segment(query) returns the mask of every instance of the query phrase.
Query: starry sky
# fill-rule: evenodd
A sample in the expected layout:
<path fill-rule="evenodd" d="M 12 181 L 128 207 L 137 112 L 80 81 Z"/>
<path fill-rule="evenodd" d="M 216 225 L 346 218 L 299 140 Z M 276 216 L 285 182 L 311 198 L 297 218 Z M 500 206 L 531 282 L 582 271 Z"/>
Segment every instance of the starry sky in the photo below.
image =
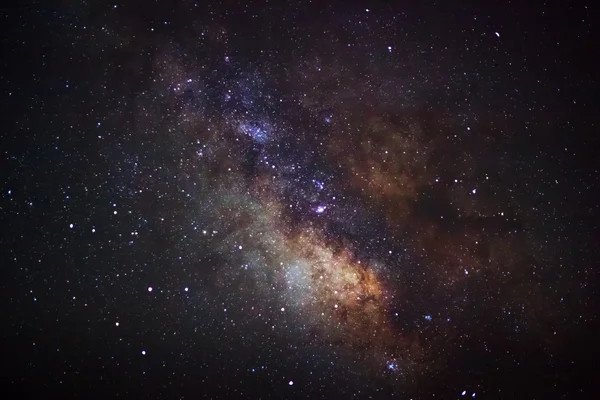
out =
<path fill-rule="evenodd" d="M 594 56 L 597 44 L 593 5 L 570 3 L 560 7 L 478 2 L 451 5 L 446 2 L 209 2 L 185 1 L 61 2 L 57 5 L 17 6 L 0 10 L 4 28 L 2 69 L 3 133 L 0 201 L 3 383 L 18 398 L 43 395 L 64 398 L 348 399 L 429 398 L 526 399 L 592 398 L 597 391 L 598 318 L 597 223 L 599 92 Z"/>

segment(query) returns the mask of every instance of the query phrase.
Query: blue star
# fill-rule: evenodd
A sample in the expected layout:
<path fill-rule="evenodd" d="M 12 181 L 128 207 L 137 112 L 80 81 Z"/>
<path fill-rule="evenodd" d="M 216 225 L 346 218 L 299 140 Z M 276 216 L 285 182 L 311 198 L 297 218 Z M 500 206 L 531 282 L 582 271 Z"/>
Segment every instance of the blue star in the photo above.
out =
<path fill-rule="evenodd" d="M 316 188 L 320 190 L 323 190 L 324 188 L 324 183 L 313 179 L 312 181 Z"/>

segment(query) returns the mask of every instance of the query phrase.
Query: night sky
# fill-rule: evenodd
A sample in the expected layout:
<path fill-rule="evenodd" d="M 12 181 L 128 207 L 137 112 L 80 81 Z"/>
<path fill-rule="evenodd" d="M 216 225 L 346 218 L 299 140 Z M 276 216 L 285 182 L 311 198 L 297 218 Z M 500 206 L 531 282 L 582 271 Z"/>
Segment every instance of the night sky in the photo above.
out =
<path fill-rule="evenodd" d="M 598 166 L 600 112 L 597 9 L 566 1 L 561 7 L 477 2 L 454 5 L 419 2 L 207 2 L 184 0 L 113 2 L 65 1 L 60 5 L 14 6 L 0 10 L 2 29 L 2 103 L 0 223 L 3 398 L 117 398 L 202 399 L 592 399 L 600 394 L 598 297 Z"/>

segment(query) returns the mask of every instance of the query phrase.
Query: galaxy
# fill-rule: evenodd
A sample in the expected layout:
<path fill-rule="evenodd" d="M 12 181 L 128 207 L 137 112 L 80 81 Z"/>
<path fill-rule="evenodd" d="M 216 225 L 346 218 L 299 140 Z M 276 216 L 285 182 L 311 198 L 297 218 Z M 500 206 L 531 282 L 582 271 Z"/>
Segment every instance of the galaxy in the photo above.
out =
<path fill-rule="evenodd" d="M 6 26 L 2 80 L 4 117 L 1 213 L 4 383 L 17 398 L 48 396 L 59 398 L 354 399 L 429 398 L 526 399 L 593 398 L 599 393 L 595 365 L 598 352 L 597 196 L 597 70 L 586 61 L 595 50 L 593 10 L 587 6 L 461 5 L 396 2 L 184 2 L 63 2 L 57 6 L 17 7 L 0 11 Z"/>

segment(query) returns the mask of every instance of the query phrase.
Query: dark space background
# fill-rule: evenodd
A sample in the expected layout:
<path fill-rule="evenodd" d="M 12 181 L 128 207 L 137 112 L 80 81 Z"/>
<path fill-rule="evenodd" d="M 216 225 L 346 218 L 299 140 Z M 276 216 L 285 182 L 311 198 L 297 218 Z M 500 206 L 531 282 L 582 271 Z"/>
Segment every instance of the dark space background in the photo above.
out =
<path fill-rule="evenodd" d="M 187 1 L 112 2 L 68 1 L 2 7 L 2 104 L 0 224 L 3 398 L 173 398 L 184 399 L 371 398 L 582 399 L 598 397 L 598 200 L 599 101 L 597 8 L 594 3 L 528 4 L 513 2 L 207 2 Z"/>

